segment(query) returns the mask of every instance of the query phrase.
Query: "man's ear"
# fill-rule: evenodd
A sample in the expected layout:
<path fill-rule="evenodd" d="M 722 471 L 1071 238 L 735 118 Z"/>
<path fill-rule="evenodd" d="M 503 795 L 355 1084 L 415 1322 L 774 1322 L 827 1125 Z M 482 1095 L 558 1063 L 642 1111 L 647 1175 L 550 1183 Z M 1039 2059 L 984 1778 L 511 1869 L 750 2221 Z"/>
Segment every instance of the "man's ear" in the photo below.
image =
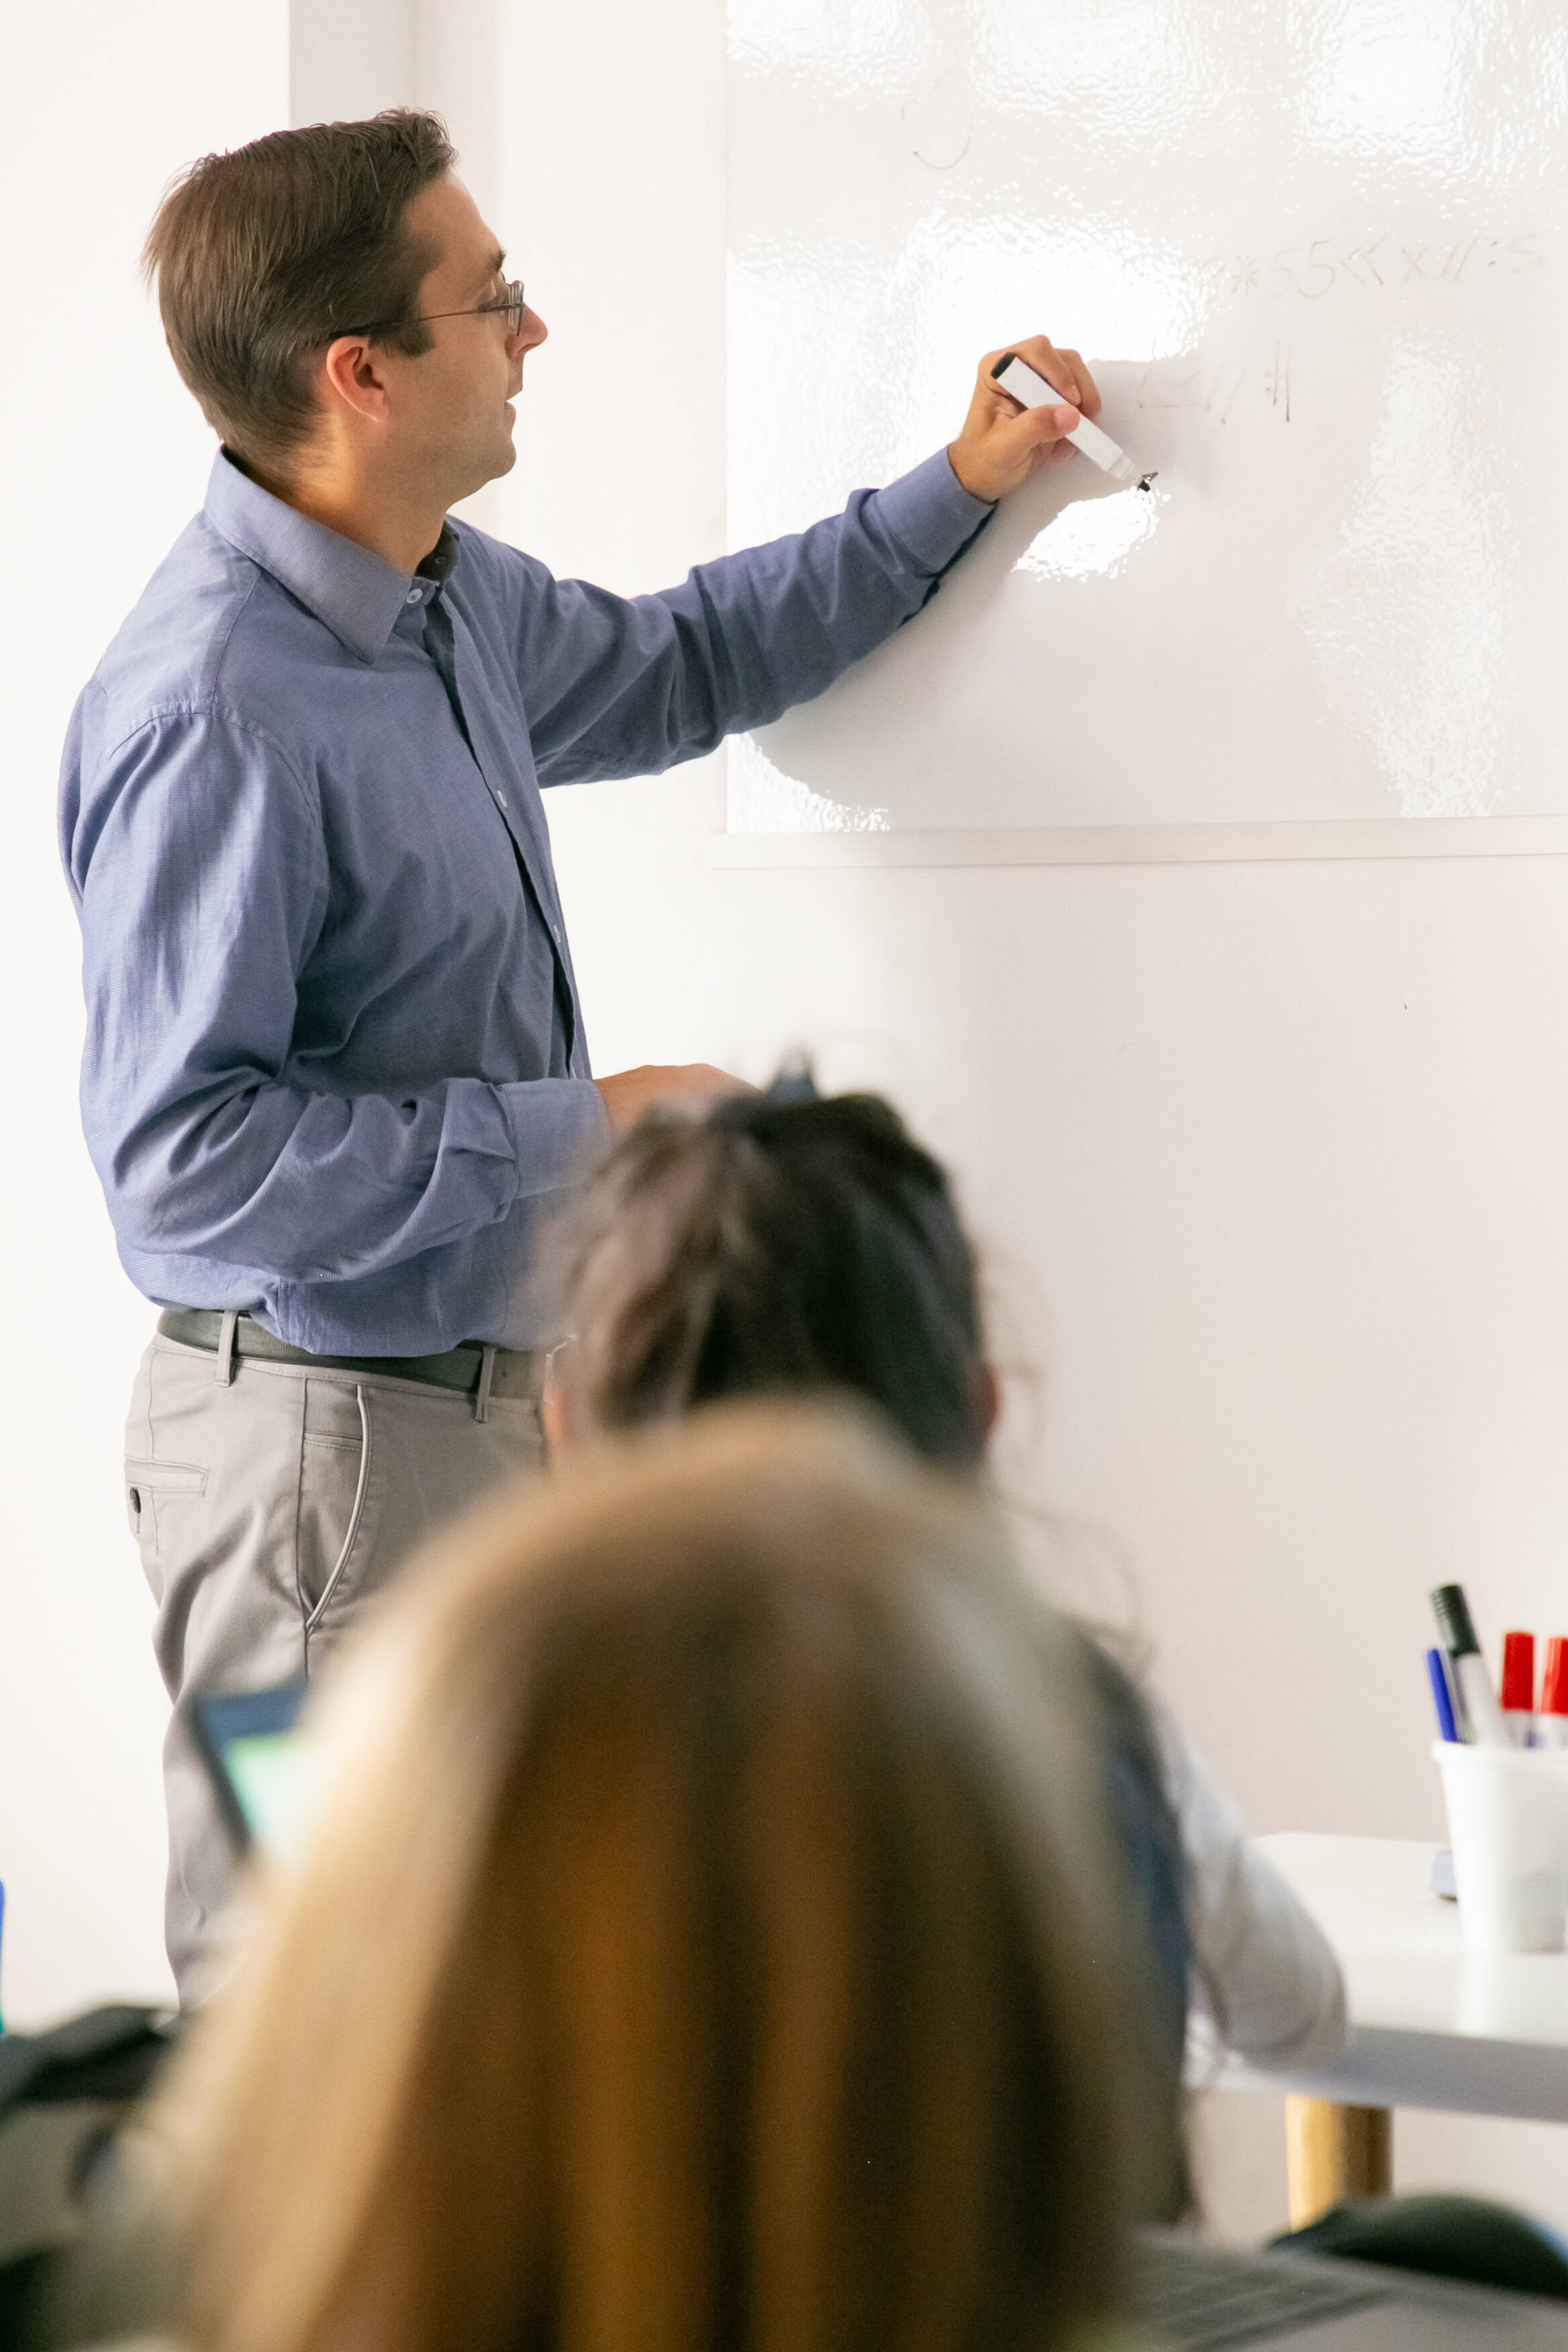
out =
<path fill-rule="evenodd" d="M 320 365 L 319 393 L 327 412 L 345 412 L 353 418 L 377 424 L 384 422 L 388 412 L 387 394 L 379 354 L 363 335 L 337 337 L 328 347 Z"/>

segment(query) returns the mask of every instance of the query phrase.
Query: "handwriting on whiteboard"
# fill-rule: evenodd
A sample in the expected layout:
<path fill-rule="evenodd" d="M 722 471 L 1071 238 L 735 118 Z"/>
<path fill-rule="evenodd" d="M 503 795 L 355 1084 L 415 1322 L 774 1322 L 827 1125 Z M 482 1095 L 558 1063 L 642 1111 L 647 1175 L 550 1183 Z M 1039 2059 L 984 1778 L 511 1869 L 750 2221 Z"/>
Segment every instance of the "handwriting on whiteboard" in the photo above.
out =
<path fill-rule="evenodd" d="M 1251 298 L 1319 299 L 1348 283 L 1371 291 L 1420 283 L 1451 285 L 1486 276 L 1521 276 L 1544 267 L 1538 230 L 1495 236 L 1484 231 L 1436 238 L 1389 229 L 1364 236 L 1332 235 L 1279 248 L 1269 257 L 1249 255 L 1209 256 L 1202 265 L 1215 293 L 1237 301 Z"/>
<path fill-rule="evenodd" d="M 1145 368 L 1133 393 L 1137 406 L 1145 410 L 1199 410 L 1226 424 L 1242 404 L 1255 404 L 1260 400 L 1281 425 L 1290 423 L 1292 393 L 1291 357 L 1289 344 L 1277 340 L 1269 349 L 1217 360 L 1202 356 L 1158 359 Z"/>

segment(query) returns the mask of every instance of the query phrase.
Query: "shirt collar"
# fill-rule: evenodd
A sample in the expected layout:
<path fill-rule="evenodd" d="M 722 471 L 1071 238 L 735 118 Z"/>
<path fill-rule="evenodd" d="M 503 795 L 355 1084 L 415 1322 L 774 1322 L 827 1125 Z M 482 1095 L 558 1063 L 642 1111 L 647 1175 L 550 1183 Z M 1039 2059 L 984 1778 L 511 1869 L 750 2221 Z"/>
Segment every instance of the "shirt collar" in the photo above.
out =
<path fill-rule="evenodd" d="M 403 572 L 369 550 L 298 512 L 249 478 L 221 448 L 215 461 L 205 506 L 205 518 L 231 545 L 262 567 L 323 623 L 349 650 L 369 664 L 384 651 L 398 617 L 407 604 L 430 603 L 457 562 L 460 542 L 449 523 L 444 523 L 439 541 L 414 574 Z"/>

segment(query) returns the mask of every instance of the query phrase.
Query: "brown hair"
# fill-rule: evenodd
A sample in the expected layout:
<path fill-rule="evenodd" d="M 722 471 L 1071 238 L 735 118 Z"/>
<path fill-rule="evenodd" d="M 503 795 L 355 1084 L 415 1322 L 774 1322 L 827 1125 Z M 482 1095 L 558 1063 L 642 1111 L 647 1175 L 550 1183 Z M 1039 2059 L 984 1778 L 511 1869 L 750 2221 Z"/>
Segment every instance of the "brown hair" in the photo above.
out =
<path fill-rule="evenodd" d="M 610 1149 L 563 1228 L 571 1346 L 551 1363 L 557 1434 L 575 1436 L 672 1420 L 720 1398 L 843 1391 L 874 1406 L 925 1461 L 978 1471 L 989 1419 L 977 1263 L 943 1169 L 910 1134 L 891 1104 L 869 1093 L 819 1097 L 808 1075 L 784 1072 L 765 1094 L 731 1097 L 701 1114 L 652 1111 Z M 1108 1779 L 1118 1826 L 1137 1876 L 1159 1971 L 1156 1981 L 1169 2065 L 1182 2063 L 1192 1954 L 1185 1916 L 1185 1864 L 1155 1726 L 1131 1674 L 1084 1627 L 1083 1663 L 1099 1701 Z"/>
<path fill-rule="evenodd" d="M 270 134 L 237 150 L 206 156 L 189 167 L 167 190 L 149 232 L 142 258 L 149 279 L 155 277 L 164 332 L 178 371 L 222 440 L 241 457 L 261 461 L 289 453 L 307 437 L 314 410 L 307 362 L 338 334 L 376 326 L 378 341 L 413 356 L 431 347 L 428 330 L 415 321 L 418 287 L 437 256 L 405 231 L 405 215 L 411 199 L 457 160 L 440 117 L 396 108 L 363 121 L 323 124 Z"/>
<path fill-rule="evenodd" d="M 923 1458 L 974 1466 L 984 1450 L 985 1421 L 978 1408 L 983 1345 L 975 1262 L 942 1167 L 911 1138 L 891 1104 L 869 1093 L 791 1099 L 788 1079 L 771 1095 L 728 1097 L 702 1116 L 652 1112 L 615 1145 L 573 1213 L 563 1241 L 570 1319 L 577 1334 L 570 1373 L 595 1425 L 608 1429 L 673 1417 L 706 1401 L 740 1394 L 847 1391 L 876 1403 Z"/>
<path fill-rule="evenodd" d="M 337 1690 L 321 1738 L 330 1797 L 294 1882 L 272 1889 L 239 1979 L 199 2026 L 163 2112 L 201 2252 L 192 2340 L 220 2351 L 711 2352 L 743 2341 L 763 2352 L 1050 2350 L 1121 2305 L 1125 2224 L 1159 2203 L 1178 2168 L 1175 2103 L 1144 2057 L 1143 2008 L 1119 1878 L 1098 1822 L 1094 1760 L 1074 1663 L 1026 1601 L 982 1502 L 864 1434 L 794 1407 L 726 1407 L 488 1507 L 429 1553 Z"/>

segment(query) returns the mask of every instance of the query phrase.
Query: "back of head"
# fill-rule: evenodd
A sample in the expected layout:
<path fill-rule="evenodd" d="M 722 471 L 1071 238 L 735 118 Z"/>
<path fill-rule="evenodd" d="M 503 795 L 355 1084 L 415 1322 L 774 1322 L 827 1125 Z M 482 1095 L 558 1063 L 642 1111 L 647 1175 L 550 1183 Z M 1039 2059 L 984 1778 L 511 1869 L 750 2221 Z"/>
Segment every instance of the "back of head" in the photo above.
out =
<path fill-rule="evenodd" d="M 324 1740 L 334 1794 L 294 1883 L 279 1888 L 244 1975 L 199 2035 L 168 2113 L 195 2197 L 205 2263 L 194 2337 L 224 2352 L 426 2352 L 459 2341 L 475 2352 L 706 2352 L 740 2342 L 800 2352 L 1058 2346 L 1119 2304 L 1123 2225 L 1174 2168 L 1176 2124 L 1153 2075 L 1137 2074 L 1142 1995 L 1099 1826 L 1070 1660 L 1027 1618 L 977 1497 L 951 1491 L 857 1431 L 778 1408 L 718 1413 L 478 1517 L 434 1554 L 342 1685 Z"/>
<path fill-rule="evenodd" d="M 873 1401 L 923 1457 L 961 1465 L 977 1462 L 984 1441 L 980 1315 L 975 1266 L 942 1168 L 910 1137 L 892 1107 L 870 1094 L 798 1101 L 729 1098 L 700 1118 L 650 1116 L 619 1142 L 597 1173 L 576 1213 L 567 1250 L 572 1316 L 578 1335 L 574 1370 L 590 1418 L 602 1429 L 664 1419 L 717 1397 L 842 1389 Z"/>
<path fill-rule="evenodd" d="M 156 278 L 163 327 L 174 362 L 210 424 L 232 452 L 256 465 L 276 464 L 306 438 L 314 416 L 308 362 L 337 334 L 374 325 L 391 347 L 413 355 L 429 347 L 429 331 L 416 320 L 418 285 L 436 258 L 404 226 L 407 205 L 422 188 L 452 168 L 456 156 L 438 116 L 398 108 L 366 121 L 322 124 L 272 134 L 235 151 L 209 155 L 190 167 L 166 193 L 146 240 L 145 267 Z"/>

